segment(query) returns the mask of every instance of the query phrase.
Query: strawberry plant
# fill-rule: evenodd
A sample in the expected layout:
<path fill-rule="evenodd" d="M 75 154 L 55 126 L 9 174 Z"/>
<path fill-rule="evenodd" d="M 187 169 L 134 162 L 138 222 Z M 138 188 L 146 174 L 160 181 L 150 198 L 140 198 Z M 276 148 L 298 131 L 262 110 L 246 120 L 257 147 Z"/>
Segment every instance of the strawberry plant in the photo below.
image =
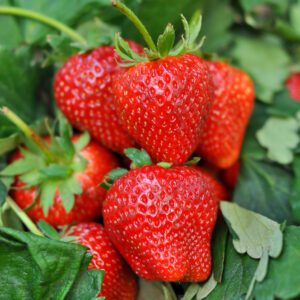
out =
<path fill-rule="evenodd" d="M 250 0 L 59 0 L 0 0 L 0 299 L 25 300 L 95 300 L 175 300 L 298 299 L 300 295 L 300 154 L 300 0 Z"/>

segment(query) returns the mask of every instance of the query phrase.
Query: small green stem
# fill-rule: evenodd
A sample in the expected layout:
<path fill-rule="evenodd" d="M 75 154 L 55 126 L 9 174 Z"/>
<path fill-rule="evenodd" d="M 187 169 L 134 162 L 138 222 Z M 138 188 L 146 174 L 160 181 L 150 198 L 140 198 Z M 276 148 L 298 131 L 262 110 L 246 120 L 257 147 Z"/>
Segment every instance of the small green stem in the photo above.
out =
<path fill-rule="evenodd" d="M 14 113 L 6 107 L 3 107 L 0 111 L 13 123 L 23 132 L 26 137 L 34 142 L 44 154 L 50 162 L 51 161 L 55 161 L 55 157 L 53 157 L 52 153 L 49 151 L 47 146 L 44 142 L 27 124 L 20 118 Z"/>
<path fill-rule="evenodd" d="M 31 220 L 23 210 L 9 197 L 8 198 L 7 196 L 6 201 L 11 208 L 16 214 L 23 223 L 32 233 L 40 236 L 44 236 L 43 234 Z"/>
<path fill-rule="evenodd" d="M 85 39 L 75 31 L 69 27 L 62 23 L 54 19 L 48 17 L 39 13 L 24 9 L 15 7 L 5 6 L 0 6 L 0 14 L 7 14 L 20 16 L 28 18 L 39 21 L 40 22 L 50 26 L 64 33 L 74 40 L 80 43 L 85 44 L 87 43 Z"/>
<path fill-rule="evenodd" d="M 135 15 L 133 11 L 126 6 L 126 5 L 122 3 L 118 0 L 112 0 L 112 4 L 122 13 L 132 22 L 141 34 L 143 37 L 148 46 L 153 52 L 157 52 L 157 49 L 153 40 L 151 37 L 151 36 L 146 28 L 136 15 Z"/>

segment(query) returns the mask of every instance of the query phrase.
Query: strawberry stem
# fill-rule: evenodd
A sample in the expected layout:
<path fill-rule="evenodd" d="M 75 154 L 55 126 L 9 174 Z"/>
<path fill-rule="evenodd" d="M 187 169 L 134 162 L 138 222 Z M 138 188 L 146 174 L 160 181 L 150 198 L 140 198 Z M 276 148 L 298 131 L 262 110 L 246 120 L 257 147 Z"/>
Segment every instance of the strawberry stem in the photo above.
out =
<path fill-rule="evenodd" d="M 130 9 L 124 4 L 118 0 L 112 0 L 112 4 L 131 21 L 143 37 L 146 43 L 151 50 L 156 53 L 157 49 L 153 40 L 150 34 L 146 28 L 136 15 L 135 16 L 134 12 Z"/>
<path fill-rule="evenodd" d="M 87 43 L 85 39 L 74 30 L 62 23 L 54 19 L 33 11 L 20 8 L 5 6 L 0 6 L 0 14 L 7 14 L 20 16 L 28 18 L 39 21 L 40 22 L 50 26 L 64 33 L 69 36 L 73 40 L 83 44 Z"/>
<path fill-rule="evenodd" d="M 55 161 L 56 159 L 48 149 L 47 145 L 44 142 L 25 122 L 14 113 L 6 107 L 3 107 L 0 111 L 13 123 L 22 131 L 27 138 L 35 143 L 49 161 Z"/>
<path fill-rule="evenodd" d="M 6 200 L 6 202 L 10 207 L 16 214 L 23 223 L 29 230 L 31 232 L 34 234 L 41 236 L 45 236 L 43 234 L 32 221 L 22 209 L 9 197 L 7 197 Z"/>

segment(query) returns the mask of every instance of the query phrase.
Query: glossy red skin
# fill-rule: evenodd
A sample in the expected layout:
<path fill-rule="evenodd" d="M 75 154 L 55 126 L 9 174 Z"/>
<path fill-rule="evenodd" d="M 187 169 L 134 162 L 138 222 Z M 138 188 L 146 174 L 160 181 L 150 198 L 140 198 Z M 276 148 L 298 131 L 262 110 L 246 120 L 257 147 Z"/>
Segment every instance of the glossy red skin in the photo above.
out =
<path fill-rule="evenodd" d="M 74 223 L 92 221 L 98 219 L 102 214 L 102 204 L 106 194 L 106 190 L 99 186 L 106 174 L 111 170 L 117 167 L 118 163 L 114 156 L 111 154 L 104 148 L 92 140 L 80 153 L 87 161 L 87 168 L 82 172 L 74 174 L 76 178 L 80 183 L 84 193 L 75 196 L 75 203 L 71 211 L 67 213 L 64 208 L 58 190 L 56 193 L 53 206 L 50 207 L 47 217 L 43 212 L 38 200 L 37 204 L 31 209 L 27 213 L 33 221 L 44 220 L 55 227 Z M 33 187 L 29 189 L 20 189 L 25 184 L 17 177 L 15 180 L 14 187 L 18 189 L 13 189 L 11 194 L 16 203 L 23 209 L 33 203 L 36 194 L 37 188 Z M 13 157 L 13 161 L 18 159 L 22 156 L 18 150 Z"/>
<path fill-rule="evenodd" d="M 240 164 L 238 160 L 237 162 L 229 168 L 223 171 L 222 176 L 222 178 L 226 185 L 230 187 L 230 188 L 234 188 L 236 186 L 238 179 L 240 168 Z"/>
<path fill-rule="evenodd" d="M 254 104 L 255 95 L 253 83 L 246 73 L 218 60 L 217 62 L 209 62 L 209 67 L 215 87 L 215 96 L 212 109 L 202 131 L 196 153 L 216 166 L 220 168 L 227 168 L 233 165 L 238 159 L 243 141 L 246 127 L 250 118 Z"/>
<path fill-rule="evenodd" d="M 215 178 L 208 172 L 205 170 L 199 167 L 195 167 L 202 177 L 206 179 L 210 186 L 210 189 L 214 192 L 216 196 L 218 201 L 225 200 L 229 200 L 230 198 L 230 196 L 226 188 Z"/>
<path fill-rule="evenodd" d="M 290 75 L 286 82 L 286 85 L 288 89 L 290 97 L 295 100 L 298 101 L 300 101 L 300 71 L 299 73 L 295 73 Z"/>
<path fill-rule="evenodd" d="M 56 74 L 54 82 L 54 93 L 57 104 L 72 125 L 81 130 L 86 130 L 98 141 L 108 148 L 122 154 L 124 149 L 135 145 L 134 141 L 125 131 L 120 124 L 119 119 L 116 113 L 111 86 L 115 74 L 122 69 L 117 63 L 118 57 L 113 46 L 100 46 L 92 51 L 84 54 L 76 54 L 69 59 Z M 128 42 L 135 51 L 142 52 L 142 47 L 133 42 Z"/>
<path fill-rule="evenodd" d="M 211 236 L 216 220 L 219 203 L 205 178 L 196 169 L 185 166 L 178 166 L 167 169 L 153 165 L 131 170 L 116 181 L 109 190 L 103 206 L 103 214 L 106 231 L 116 247 L 132 268 L 140 277 L 150 280 L 198 282 L 206 280 L 211 272 L 211 256 L 210 251 Z"/>
<path fill-rule="evenodd" d="M 177 57 L 168 57 L 151 62 L 140 63 L 128 69 L 120 74 L 114 85 L 114 92 L 116 96 L 116 106 L 123 125 L 140 146 L 146 150 L 155 161 L 164 161 L 179 164 L 184 163 L 196 148 L 201 130 L 211 108 L 213 92 L 211 78 L 205 61 L 193 54 L 187 54 Z"/>
<path fill-rule="evenodd" d="M 135 300 L 137 293 L 137 285 L 136 276 L 128 266 L 110 241 L 106 232 L 102 225 L 95 223 L 81 223 L 72 227 L 70 233 L 73 236 L 79 237 L 77 242 L 89 248 L 89 252 L 93 255 L 93 257 L 87 269 L 99 269 L 105 271 L 101 291 L 98 296 L 99 297 L 103 296 L 107 300 Z"/>

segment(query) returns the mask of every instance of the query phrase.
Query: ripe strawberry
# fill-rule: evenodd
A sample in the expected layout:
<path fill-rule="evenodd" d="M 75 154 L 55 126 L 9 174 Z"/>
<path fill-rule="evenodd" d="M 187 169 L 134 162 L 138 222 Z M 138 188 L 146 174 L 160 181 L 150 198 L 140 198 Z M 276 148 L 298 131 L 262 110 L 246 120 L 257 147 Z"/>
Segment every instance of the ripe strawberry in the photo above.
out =
<path fill-rule="evenodd" d="M 291 98 L 297 101 L 300 101 L 300 71 L 299 73 L 295 73 L 290 75 L 286 82 L 286 85 L 287 87 Z"/>
<path fill-rule="evenodd" d="M 230 199 L 229 194 L 225 187 L 215 178 L 213 176 L 203 169 L 198 167 L 195 167 L 197 171 L 201 174 L 202 177 L 206 179 L 210 186 L 210 188 L 215 194 L 217 198 L 217 200 L 221 201 L 222 200 L 228 200 Z"/>
<path fill-rule="evenodd" d="M 117 63 L 118 57 L 113 46 L 100 46 L 92 51 L 84 54 L 76 54 L 69 59 L 56 74 L 54 84 L 54 92 L 56 101 L 59 107 L 73 126 L 81 130 L 87 130 L 94 138 L 105 146 L 112 150 L 122 154 L 124 149 L 134 145 L 134 141 L 123 129 L 116 114 L 112 91 L 112 81 L 115 75 L 121 68 Z M 134 51 L 142 52 L 142 48 L 137 44 L 133 42 L 128 42 Z"/>
<path fill-rule="evenodd" d="M 228 187 L 233 188 L 236 186 L 238 179 L 238 177 L 240 169 L 240 164 L 238 160 L 237 162 L 236 162 L 229 168 L 224 170 L 222 174 L 222 178 L 225 183 Z"/>
<path fill-rule="evenodd" d="M 220 168 L 227 168 L 233 165 L 237 160 L 239 156 L 244 136 L 245 130 L 253 108 L 255 97 L 253 83 L 246 73 L 218 60 L 217 62 L 209 62 L 209 66 L 215 87 L 215 98 L 213 104 L 212 110 L 204 126 L 196 152 L 198 154 L 213 164 Z"/>
<path fill-rule="evenodd" d="M 196 282 L 205 280 L 209 277 L 211 270 L 210 242 L 218 211 L 218 201 L 206 177 L 194 168 L 186 166 L 177 166 L 166 169 L 157 165 L 151 165 L 137 168 L 130 171 L 115 181 L 108 192 L 103 205 L 103 214 L 106 231 L 114 244 L 135 272 L 140 276 L 148 280 L 182 281 Z"/>
<path fill-rule="evenodd" d="M 16 151 L 12 158 L 12 162 L 8 167 L 1 171 L 0 175 L 15 177 L 15 180 L 11 194 L 16 203 L 23 209 L 31 207 L 27 212 L 33 221 L 44 220 L 53 226 L 57 226 L 80 222 L 96 220 L 102 213 L 102 205 L 106 192 L 99 184 L 103 179 L 106 173 L 118 166 L 116 159 L 104 148 L 93 141 L 89 142 L 88 136 L 75 136 L 71 139 L 71 134 L 68 127 L 61 130 L 68 135 L 66 136 L 41 139 L 33 131 L 25 141 L 28 148 Z M 27 130 L 32 131 L 28 127 Z"/>
<path fill-rule="evenodd" d="M 105 270 L 104 279 L 99 297 L 103 296 L 107 300 L 135 300 L 137 292 L 137 284 L 135 274 L 130 269 L 118 252 L 117 252 L 107 235 L 102 225 L 95 223 L 82 223 L 72 227 L 70 230 L 70 234 L 78 238 L 77 242 L 89 248 L 89 250 L 93 256 L 88 268 L 91 269 L 96 269 Z"/>
<path fill-rule="evenodd" d="M 104 148 L 92 141 L 83 149 L 79 153 L 87 162 L 87 166 L 83 171 L 73 174 L 77 181 L 81 186 L 82 190 L 81 194 L 75 196 L 75 200 L 73 208 L 68 213 L 63 204 L 60 191 L 57 189 L 53 200 L 53 204 L 49 209 L 48 214 L 45 214 L 41 205 L 40 204 L 40 198 L 34 207 L 27 212 L 29 216 L 33 221 L 44 220 L 51 225 L 56 227 L 68 224 L 95 220 L 102 215 L 102 203 L 104 200 L 106 192 L 99 184 L 107 173 L 118 165 L 116 159 Z M 14 188 L 11 193 L 13 198 L 20 207 L 24 209 L 32 204 L 37 194 L 37 186 L 34 186 L 28 189 L 22 189 L 26 184 L 18 177 L 16 177 Z M 22 157 L 21 153 L 17 151 L 14 156 L 12 161 L 16 161 Z M 73 138 L 75 141 L 78 137 Z"/>
<path fill-rule="evenodd" d="M 197 15 L 190 29 L 185 19 L 183 19 L 186 31 L 186 38 L 183 42 L 182 47 L 176 47 L 172 50 L 174 39 L 174 30 L 171 24 L 167 26 L 165 32 L 160 36 L 156 47 L 145 28 L 140 28 L 148 37 L 147 41 L 150 49 L 145 49 L 146 56 L 130 55 L 131 51 L 124 40 L 117 36 L 116 41 L 116 48 L 120 56 L 130 65 L 135 65 L 120 74 L 114 84 L 114 91 L 117 111 L 122 123 L 132 137 L 133 136 L 139 145 L 146 150 L 155 161 L 164 161 L 179 164 L 183 164 L 196 148 L 203 125 L 212 105 L 213 87 L 210 75 L 205 61 L 197 56 L 186 53 L 193 50 L 195 40 L 199 33 L 201 21 L 200 15 Z M 128 11 L 126 7 L 118 1 L 114 1 L 116 6 L 124 13 L 128 15 L 133 13 Z"/>

